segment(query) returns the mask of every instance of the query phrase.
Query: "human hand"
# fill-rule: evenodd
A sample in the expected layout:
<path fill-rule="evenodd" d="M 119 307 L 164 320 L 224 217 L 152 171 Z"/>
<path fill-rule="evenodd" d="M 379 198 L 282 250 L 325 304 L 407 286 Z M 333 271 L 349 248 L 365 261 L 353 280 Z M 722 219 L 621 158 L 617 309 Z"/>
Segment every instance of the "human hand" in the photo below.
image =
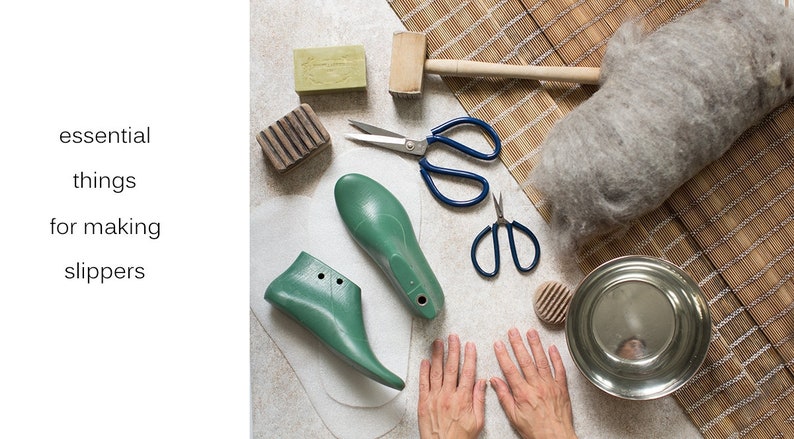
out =
<path fill-rule="evenodd" d="M 442 339 L 435 340 L 432 346 L 431 360 L 423 359 L 420 368 L 420 378 L 418 412 L 420 438 L 476 438 L 482 430 L 484 423 L 485 380 L 475 381 L 476 369 L 476 348 L 472 342 L 466 343 L 463 364 L 459 374 L 460 350 L 460 341 L 457 335 L 451 334 L 448 341 L 448 357 L 444 364 L 444 345 Z"/>
<path fill-rule="evenodd" d="M 553 366 L 553 373 L 536 330 L 532 329 L 526 333 L 532 355 L 528 351 L 517 329 L 513 328 L 508 331 L 508 337 L 518 364 L 518 368 L 512 361 L 504 343 L 498 340 L 494 345 L 494 351 L 507 383 L 498 377 L 491 378 L 491 383 L 511 424 L 523 438 L 575 438 L 572 410 L 564 365 L 558 350 L 553 344 L 549 349 L 549 357 Z"/>

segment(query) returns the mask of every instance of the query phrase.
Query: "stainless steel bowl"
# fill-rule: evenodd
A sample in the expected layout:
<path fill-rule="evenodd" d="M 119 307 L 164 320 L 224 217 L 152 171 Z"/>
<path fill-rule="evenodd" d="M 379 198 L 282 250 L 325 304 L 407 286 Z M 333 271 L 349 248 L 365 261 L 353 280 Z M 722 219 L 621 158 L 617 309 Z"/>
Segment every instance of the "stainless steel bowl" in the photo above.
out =
<path fill-rule="evenodd" d="M 695 373 L 705 358 L 711 336 L 711 324 L 708 306 L 698 286 L 684 271 L 664 260 L 643 256 L 627 256 L 607 262 L 586 276 L 574 292 L 566 322 L 566 335 L 568 347 L 578 369 L 596 386 L 608 393 L 625 399 L 642 400 L 658 398 L 669 394 L 684 385 Z"/>

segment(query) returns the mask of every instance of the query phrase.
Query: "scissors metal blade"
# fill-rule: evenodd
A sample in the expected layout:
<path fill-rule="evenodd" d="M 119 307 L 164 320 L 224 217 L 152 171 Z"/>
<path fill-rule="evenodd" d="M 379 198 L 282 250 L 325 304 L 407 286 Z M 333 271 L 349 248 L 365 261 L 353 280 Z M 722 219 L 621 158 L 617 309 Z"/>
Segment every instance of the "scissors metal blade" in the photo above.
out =
<path fill-rule="evenodd" d="M 427 145 L 420 142 L 411 141 L 402 137 L 398 138 L 383 135 L 363 134 L 350 134 L 345 134 L 345 138 L 366 142 L 370 144 L 394 151 L 421 156 L 426 152 Z"/>
<path fill-rule="evenodd" d="M 504 218 L 502 204 L 502 195 L 500 192 L 499 196 L 498 201 L 495 194 L 492 194 L 494 204 L 497 216 L 497 223 L 502 224 L 506 223 L 506 220 Z"/>
<path fill-rule="evenodd" d="M 405 139 L 405 136 L 372 125 L 357 121 L 349 120 L 350 124 L 365 132 L 369 134 L 385 136 L 398 138 Z"/>

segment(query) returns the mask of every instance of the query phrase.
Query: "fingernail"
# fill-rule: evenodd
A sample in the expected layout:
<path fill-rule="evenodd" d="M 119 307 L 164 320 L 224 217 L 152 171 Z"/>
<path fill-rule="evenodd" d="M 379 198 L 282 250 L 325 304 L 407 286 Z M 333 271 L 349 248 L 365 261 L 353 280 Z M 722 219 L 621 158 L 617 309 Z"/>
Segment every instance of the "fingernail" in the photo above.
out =
<path fill-rule="evenodd" d="M 512 327 L 514 328 L 510 328 L 508 332 L 508 335 L 513 337 L 520 336 L 519 331 L 516 329 L 518 328 Z"/>
<path fill-rule="evenodd" d="M 498 380 L 495 380 L 497 379 L 493 377 L 490 379 L 490 383 L 492 387 L 497 388 L 499 387 Z"/>
<path fill-rule="evenodd" d="M 435 339 L 433 343 L 434 347 L 439 347 L 443 348 L 443 341 L 440 339 Z"/>
<path fill-rule="evenodd" d="M 473 351 L 475 348 L 475 346 L 473 342 L 467 342 L 465 345 L 466 352 L 467 351 Z"/>
<path fill-rule="evenodd" d="M 549 351 L 556 354 L 557 353 L 559 353 L 558 349 L 555 345 L 551 345 L 549 348 Z"/>
<path fill-rule="evenodd" d="M 530 329 L 528 332 L 528 338 L 535 339 L 536 339 L 539 337 L 537 331 L 534 329 Z"/>
<path fill-rule="evenodd" d="M 494 347 L 495 349 L 500 351 L 505 350 L 505 346 L 503 342 L 500 340 L 499 340 L 494 343 Z"/>
<path fill-rule="evenodd" d="M 484 379 L 482 379 L 478 381 L 478 386 L 480 390 L 481 390 L 485 389 L 486 385 L 486 380 Z"/>
<path fill-rule="evenodd" d="M 454 341 L 458 342 L 459 340 L 459 339 L 458 335 L 453 333 L 449 335 L 449 340 L 450 342 Z"/>

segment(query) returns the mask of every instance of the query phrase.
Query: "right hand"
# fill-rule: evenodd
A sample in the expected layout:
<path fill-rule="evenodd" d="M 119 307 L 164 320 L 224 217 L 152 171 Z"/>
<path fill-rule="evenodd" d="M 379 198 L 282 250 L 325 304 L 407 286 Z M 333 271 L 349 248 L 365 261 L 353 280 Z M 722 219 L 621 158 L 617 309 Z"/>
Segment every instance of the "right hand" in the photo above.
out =
<path fill-rule="evenodd" d="M 494 345 L 494 350 L 501 369 L 507 382 L 495 377 L 491 379 L 491 383 L 511 424 L 523 438 L 575 438 L 572 410 L 565 370 L 559 351 L 552 345 L 549 350 L 549 357 L 553 366 L 553 372 L 536 330 L 532 329 L 526 333 L 532 355 L 528 351 L 517 329 L 513 328 L 508 331 L 508 337 L 517 361 L 518 367 L 512 361 L 504 343 L 498 340 Z"/>

